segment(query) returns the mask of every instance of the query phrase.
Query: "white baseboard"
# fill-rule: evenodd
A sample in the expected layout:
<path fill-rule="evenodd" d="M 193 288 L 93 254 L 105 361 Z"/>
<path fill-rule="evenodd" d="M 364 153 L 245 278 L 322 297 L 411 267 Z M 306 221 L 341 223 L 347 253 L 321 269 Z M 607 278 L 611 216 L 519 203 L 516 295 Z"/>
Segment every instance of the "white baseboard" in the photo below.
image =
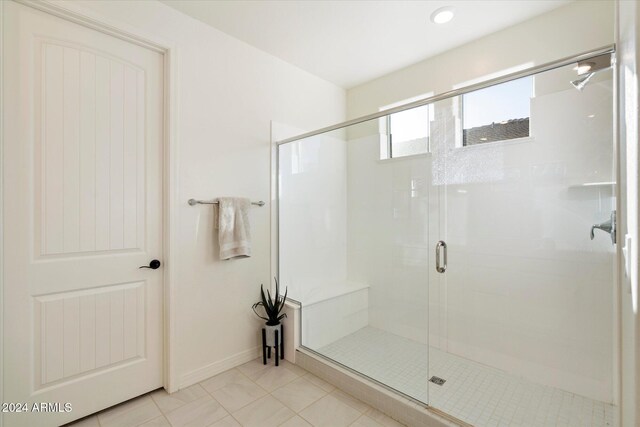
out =
<path fill-rule="evenodd" d="M 261 355 L 261 346 L 257 347 L 240 352 L 227 358 L 202 367 L 182 375 L 179 382 L 179 389 L 185 388 L 228 370 L 257 358 Z"/>

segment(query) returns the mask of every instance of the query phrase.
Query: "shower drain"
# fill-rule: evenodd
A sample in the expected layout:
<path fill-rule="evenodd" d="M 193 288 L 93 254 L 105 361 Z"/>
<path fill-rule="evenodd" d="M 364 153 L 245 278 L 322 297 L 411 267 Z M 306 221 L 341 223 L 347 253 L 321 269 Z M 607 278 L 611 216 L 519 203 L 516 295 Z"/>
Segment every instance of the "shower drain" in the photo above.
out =
<path fill-rule="evenodd" d="M 444 379 L 440 378 L 436 376 L 432 376 L 429 380 L 431 382 L 437 385 L 441 386 L 447 381 Z"/>

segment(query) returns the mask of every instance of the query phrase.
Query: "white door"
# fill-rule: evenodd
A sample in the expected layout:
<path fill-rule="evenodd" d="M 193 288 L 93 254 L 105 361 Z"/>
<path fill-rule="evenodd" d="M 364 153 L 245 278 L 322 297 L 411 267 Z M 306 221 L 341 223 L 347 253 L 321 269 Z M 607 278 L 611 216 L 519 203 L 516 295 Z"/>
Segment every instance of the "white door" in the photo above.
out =
<path fill-rule="evenodd" d="M 3 189 L 4 371 L 4 402 L 27 403 L 29 413 L 4 414 L 5 426 L 50 426 L 67 422 L 162 386 L 162 287 L 162 269 L 138 269 L 154 259 L 162 260 L 163 54 L 110 35 L 10 1 L 4 4 L 4 126 Z M 33 413 L 33 403 L 71 403 L 72 413 Z"/>

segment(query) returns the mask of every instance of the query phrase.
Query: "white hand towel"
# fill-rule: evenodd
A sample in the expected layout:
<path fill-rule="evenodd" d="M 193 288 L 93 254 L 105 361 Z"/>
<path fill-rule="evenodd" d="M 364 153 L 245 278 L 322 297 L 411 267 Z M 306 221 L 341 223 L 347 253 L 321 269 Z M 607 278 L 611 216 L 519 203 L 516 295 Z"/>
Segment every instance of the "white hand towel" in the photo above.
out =
<path fill-rule="evenodd" d="M 251 257 L 251 242 L 250 225 L 248 215 L 248 211 L 251 205 L 250 200 L 245 198 L 234 198 L 224 197 L 218 199 L 218 214 L 216 219 L 216 226 L 218 229 L 218 238 L 220 250 L 220 259 L 225 260 L 236 258 Z"/>

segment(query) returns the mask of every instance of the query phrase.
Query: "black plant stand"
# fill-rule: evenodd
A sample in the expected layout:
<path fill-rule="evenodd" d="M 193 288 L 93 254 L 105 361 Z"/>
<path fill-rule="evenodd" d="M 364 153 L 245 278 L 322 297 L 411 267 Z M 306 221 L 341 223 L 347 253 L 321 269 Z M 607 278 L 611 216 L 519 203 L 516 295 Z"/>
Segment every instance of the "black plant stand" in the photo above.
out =
<path fill-rule="evenodd" d="M 274 332 L 275 336 L 274 337 L 275 347 L 274 345 L 275 355 L 275 366 L 279 366 L 279 359 L 284 359 L 284 325 L 281 324 L 280 331 L 276 330 Z M 266 345 L 266 329 L 262 327 L 262 340 L 263 360 L 263 364 L 266 365 L 267 363 L 267 358 L 271 359 L 271 347 Z M 281 333 L 282 337 L 279 337 L 279 332 Z"/>

